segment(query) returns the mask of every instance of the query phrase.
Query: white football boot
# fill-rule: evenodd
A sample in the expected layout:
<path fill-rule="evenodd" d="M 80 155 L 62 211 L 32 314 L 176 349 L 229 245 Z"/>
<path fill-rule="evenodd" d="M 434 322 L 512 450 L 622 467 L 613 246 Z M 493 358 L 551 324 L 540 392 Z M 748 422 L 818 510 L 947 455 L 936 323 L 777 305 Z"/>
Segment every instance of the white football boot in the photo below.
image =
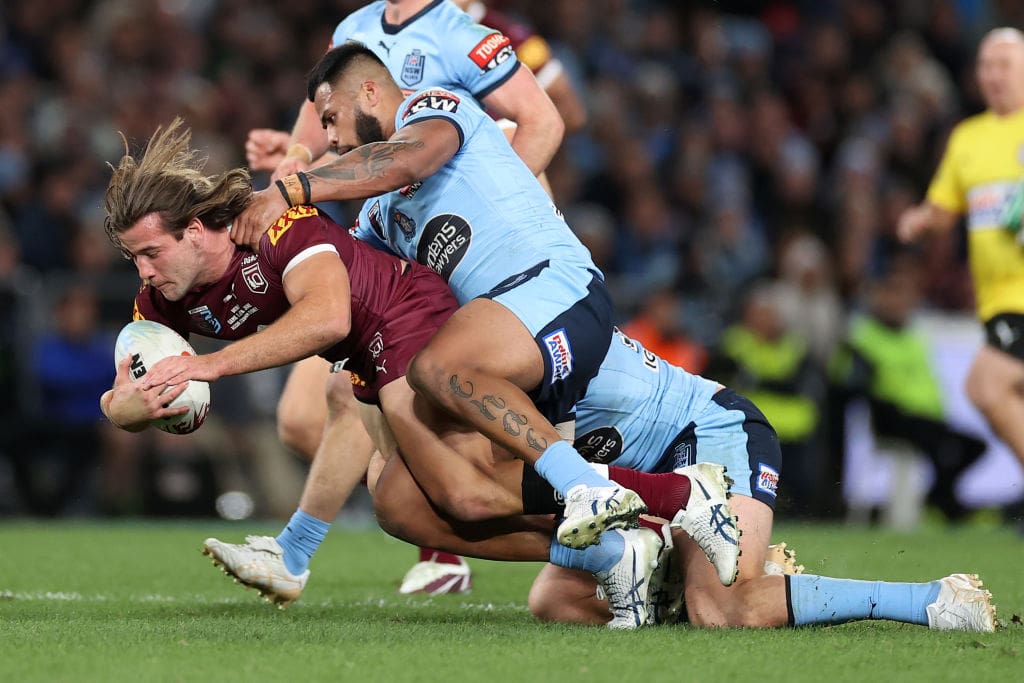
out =
<path fill-rule="evenodd" d="M 684 594 L 685 587 L 681 564 L 675 554 L 670 525 L 664 524 L 661 531 L 663 546 L 659 554 L 658 564 L 651 577 L 649 602 L 650 606 L 647 623 L 653 625 L 657 625 L 678 623 L 685 613 Z"/>
<path fill-rule="evenodd" d="M 283 559 L 283 550 L 274 537 L 249 535 L 244 544 L 228 544 L 213 538 L 206 539 L 202 552 L 213 559 L 213 564 L 234 578 L 235 582 L 258 591 L 265 600 L 283 609 L 300 597 L 310 574 L 308 569 L 298 576 L 292 575 L 285 566 Z"/>
<path fill-rule="evenodd" d="M 401 594 L 423 593 L 433 595 L 456 593 L 462 594 L 471 592 L 472 580 L 470 566 L 460 557 L 460 564 L 442 563 L 431 560 L 418 562 L 404 576 L 399 590 Z"/>
<path fill-rule="evenodd" d="M 570 548 L 581 549 L 597 543 L 602 532 L 607 530 L 635 526 L 639 515 L 647 511 L 647 506 L 636 492 L 620 486 L 600 487 L 589 487 L 580 484 L 567 492 L 563 520 L 556 531 L 559 543 Z"/>
<path fill-rule="evenodd" d="M 953 630 L 983 632 L 994 632 L 999 624 L 990 592 L 982 588 L 983 584 L 976 574 L 953 574 L 940 580 L 940 590 L 935 602 L 926 607 L 929 628 L 935 630 Z"/>
<path fill-rule="evenodd" d="M 672 527 L 681 528 L 688 533 L 705 553 L 715 568 L 722 585 L 729 586 L 735 581 L 738 573 L 738 560 L 740 553 L 738 542 L 741 533 L 737 525 L 737 520 L 731 513 L 727 500 L 730 481 L 725 475 L 725 467 L 719 464 L 703 462 L 674 470 L 676 474 L 689 477 L 691 485 L 690 497 L 686 507 L 677 512 L 671 522 Z"/>
<path fill-rule="evenodd" d="M 607 627 L 614 629 L 635 629 L 649 623 L 651 610 L 651 578 L 658 565 L 659 555 L 664 544 L 661 535 L 647 528 L 616 530 L 615 533 L 623 534 L 625 545 L 622 557 L 607 571 L 594 574 L 609 604 L 613 617 Z"/>

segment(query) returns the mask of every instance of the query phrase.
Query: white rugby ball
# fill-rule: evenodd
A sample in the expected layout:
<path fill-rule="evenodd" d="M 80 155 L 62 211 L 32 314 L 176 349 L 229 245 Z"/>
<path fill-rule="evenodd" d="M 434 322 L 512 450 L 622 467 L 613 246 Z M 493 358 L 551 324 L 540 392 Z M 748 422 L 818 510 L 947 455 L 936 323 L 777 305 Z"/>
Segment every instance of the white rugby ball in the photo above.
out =
<path fill-rule="evenodd" d="M 132 357 L 129 373 L 132 381 L 140 380 L 160 360 L 169 356 L 197 355 L 186 339 L 170 328 L 154 321 L 141 320 L 129 323 L 120 331 L 115 344 L 114 358 L 115 368 L 126 355 Z M 169 405 L 174 408 L 185 406 L 189 408 L 187 413 L 170 417 L 152 420 L 150 424 L 166 432 L 177 434 L 187 434 L 195 431 L 204 423 L 210 407 L 210 396 L 209 385 L 206 381 L 190 380 L 186 390 Z"/>

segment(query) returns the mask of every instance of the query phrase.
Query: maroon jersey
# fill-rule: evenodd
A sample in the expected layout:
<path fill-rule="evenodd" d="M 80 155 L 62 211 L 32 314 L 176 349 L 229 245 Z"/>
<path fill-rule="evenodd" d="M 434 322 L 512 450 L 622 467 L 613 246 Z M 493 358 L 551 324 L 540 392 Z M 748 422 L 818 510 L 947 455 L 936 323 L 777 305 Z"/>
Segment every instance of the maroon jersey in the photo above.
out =
<path fill-rule="evenodd" d="M 348 270 L 351 292 L 351 328 L 347 338 L 318 355 L 336 364 L 334 369 L 352 371 L 357 398 L 375 404 L 380 387 L 405 375 L 409 361 L 459 305 L 443 280 L 427 267 L 402 260 L 359 241 L 311 205 L 290 208 L 261 239 L 259 254 L 237 248 L 229 268 L 219 281 L 187 293 L 180 301 L 170 302 L 155 288 L 144 284 L 136 297 L 133 318 L 162 322 L 187 338 L 189 333 L 218 339 L 238 340 L 276 321 L 290 306 L 282 284 L 286 272 L 314 254 L 337 253 Z"/>

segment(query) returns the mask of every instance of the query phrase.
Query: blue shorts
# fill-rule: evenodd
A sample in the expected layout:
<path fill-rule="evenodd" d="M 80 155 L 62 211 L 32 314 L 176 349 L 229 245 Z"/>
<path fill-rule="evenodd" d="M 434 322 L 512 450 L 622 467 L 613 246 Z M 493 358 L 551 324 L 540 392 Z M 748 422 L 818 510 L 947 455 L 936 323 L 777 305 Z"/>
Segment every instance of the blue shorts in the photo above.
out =
<path fill-rule="evenodd" d="M 481 297 L 494 300 L 509 309 L 527 328 L 540 349 L 545 365 L 544 378 L 540 386 L 528 394 L 541 412 L 553 425 L 571 418 L 574 405 L 585 393 L 590 380 L 597 374 L 612 338 L 614 310 L 610 295 L 603 280 L 596 271 L 581 265 L 547 261 L 509 278 Z"/>
<path fill-rule="evenodd" d="M 730 389 L 722 389 L 716 393 L 706 407 L 677 436 L 665 451 L 657 471 L 666 472 L 698 462 L 709 462 L 724 465 L 734 482 L 731 488 L 733 493 L 752 497 L 766 504 L 774 510 L 781 467 L 781 452 L 777 435 L 763 414 L 750 400 Z"/>

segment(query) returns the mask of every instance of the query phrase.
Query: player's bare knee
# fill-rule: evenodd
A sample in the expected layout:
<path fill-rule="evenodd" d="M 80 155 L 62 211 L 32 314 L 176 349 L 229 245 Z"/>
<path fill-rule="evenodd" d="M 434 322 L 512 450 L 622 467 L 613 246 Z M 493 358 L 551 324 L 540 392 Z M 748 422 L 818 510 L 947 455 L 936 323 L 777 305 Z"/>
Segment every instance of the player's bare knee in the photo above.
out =
<path fill-rule="evenodd" d="M 489 498 L 471 490 L 456 490 L 448 489 L 435 496 L 431 494 L 431 500 L 448 516 L 456 520 L 464 522 L 477 522 L 492 519 L 497 516 Z"/>
<path fill-rule="evenodd" d="M 284 446 L 311 462 L 318 448 L 322 432 L 322 425 L 304 417 L 301 413 L 290 409 L 279 404 L 277 412 L 277 436 Z"/>
<path fill-rule="evenodd" d="M 692 625 L 702 627 L 723 627 L 729 625 L 726 616 L 723 612 L 721 606 L 716 597 L 708 591 L 698 587 L 692 587 L 685 590 L 685 603 L 688 620 Z"/>
<path fill-rule="evenodd" d="M 329 417 L 351 416 L 351 419 L 359 419 L 359 410 L 353 395 L 351 380 L 348 373 L 334 373 L 326 385 L 326 400 Z"/>
<path fill-rule="evenodd" d="M 553 591 L 547 582 L 537 580 L 531 587 L 528 597 L 528 606 L 531 613 L 537 620 L 552 622 L 559 621 L 559 608 L 560 601 L 557 591 Z"/>
<path fill-rule="evenodd" d="M 411 542 L 412 535 L 410 521 L 404 513 L 409 507 L 402 505 L 402 496 L 397 494 L 392 487 L 386 486 L 386 476 L 378 479 L 373 498 L 374 513 L 379 526 L 385 532 L 394 537 Z"/>

